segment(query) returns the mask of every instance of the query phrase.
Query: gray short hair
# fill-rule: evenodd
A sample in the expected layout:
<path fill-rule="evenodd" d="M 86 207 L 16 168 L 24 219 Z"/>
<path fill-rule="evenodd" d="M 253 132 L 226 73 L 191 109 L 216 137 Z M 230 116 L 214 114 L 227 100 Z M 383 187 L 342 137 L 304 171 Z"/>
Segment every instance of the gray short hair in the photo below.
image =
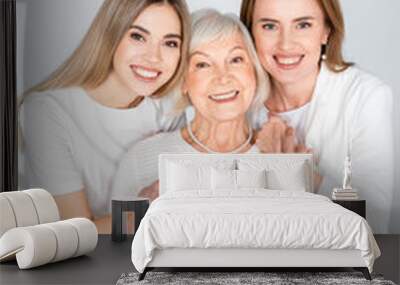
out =
<path fill-rule="evenodd" d="M 237 16 L 233 14 L 223 14 L 213 9 L 202 9 L 192 13 L 192 23 L 191 27 L 192 33 L 192 37 L 189 46 L 189 55 L 199 46 L 205 43 L 232 36 L 235 32 L 239 31 L 242 36 L 251 60 L 255 69 L 257 84 L 256 93 L 249 111 L 255 112 L 263 106 L 270 92 L 270 83 L 268 75 L 264 70 L 259 60 L 251 37 L 247 29 Z M 185 94 L 181 94 L 175 110 L 178 112 L 183 111 L 186 107 L 190 105 L 188 98 Z"/>

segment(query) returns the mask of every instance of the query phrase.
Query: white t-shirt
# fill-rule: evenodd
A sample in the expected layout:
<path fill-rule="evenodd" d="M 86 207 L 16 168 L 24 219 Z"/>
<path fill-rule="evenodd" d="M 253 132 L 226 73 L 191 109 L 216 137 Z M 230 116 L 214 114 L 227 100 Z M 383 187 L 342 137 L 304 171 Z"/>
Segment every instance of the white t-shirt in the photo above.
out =
<path fill-rule="evenodd" d="M 276 113 L 282 119 L 290 126 L 295 130 L 296 139 L 295 143 L 298 144 L 300 143 L 303 144 L 305 143 L 305 139 L 306 117 L 310 104 L 311 103 L 307 103 L 299 108 L 284 112 Z M 259 111 L 256 123 L 256 129 L 262 128 L 262 124 L 268 121 L 268 117 L 269 111 L 267 108 L 263 108 Z"/>
<path fill-rule="evenodd" d="M 174 101 L 170 96 L 159 99 L 145 98 L 138 107 L 130 109 L 115 109 L 104 106 L 93 100 L 82 88 L 69 88 L 28 95 L 25 100 L 20 113 L 20 122 L 24 141 L 23 152 L 26 166 L 24 170 L 24 188 L 33 187 L 42 187 L 54 195 L 60 195 L 85 190 L 89 200 L 89 204 L 94 215 L 98 217 L 107 214 L 107 208 L 111 181 L 119 161 L 126 151 L 134 144 L 161 131 L 174 131 L 185 124 L 184 116 L 169 116 L 174 106 Z"/>
<path fill-rule="evenodd" d="M 116 173 L 113 185 L 112 196 L 116 197 L 119 196 L 136 195 L 145 187 L 150 185 L 159 179 L 158 170 L 158 155 L 165 153 L 201 153 L 196 149 L 194 148 L 183 139 L 180 130 L 169 133 L 161 133 L 140 142 L 133 146 L 127 153 L 122 160 Z M 246 153 L 259 153 L 258 149 L 254 144 Z"/>

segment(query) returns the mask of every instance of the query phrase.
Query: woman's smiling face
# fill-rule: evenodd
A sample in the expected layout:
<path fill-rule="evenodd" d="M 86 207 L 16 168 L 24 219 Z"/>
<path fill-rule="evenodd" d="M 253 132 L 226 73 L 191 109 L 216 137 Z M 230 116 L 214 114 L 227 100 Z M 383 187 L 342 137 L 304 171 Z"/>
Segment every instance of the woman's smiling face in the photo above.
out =
<path fill-rule="evenodd" d="M 181 23 L 178 15 L 174 8 L 168 4 L 153 4 L 146 8 L 133 22 L 131 26 L 119 44 L 114 55 L 113 62 L 113 69 L 112 73 L 118 80 L 121 83 L 136 95 L 145 96 L 151 95 L 171 79 L 175 72 L 179 63 L 181 52 L 180 48 L 182 39 L 181 30 Z"/>
<path fill-rule="evenodd" d="M 254 8 L 252 32 L 260 60 L 264 68 L 272 77 L 277 82 L 284 84 L 300 82 L 313 75 L 317 74 L 319 67 L 321 52 L 321 46 L 327 43 L 329 31 L 325 24 L 324 15 L 316 0 L 257 0 Z"/>
<path fill-rule="evenodd" d="M 256 89 L 256 79 L 255 70 L 242 36 L 238 31 L 229 36 L 225 36 L 220 39 L 205 43 L 197 47 L 190 55 L 189 65 L 185 77 L 183 88 L 183 92 L 188 94 L 192 103 L 195 108 L 202 116 L 211 121 L 215 121 L 219 122 L 232 120 L 246 113 L 250 106 L 255 95 Z"/>

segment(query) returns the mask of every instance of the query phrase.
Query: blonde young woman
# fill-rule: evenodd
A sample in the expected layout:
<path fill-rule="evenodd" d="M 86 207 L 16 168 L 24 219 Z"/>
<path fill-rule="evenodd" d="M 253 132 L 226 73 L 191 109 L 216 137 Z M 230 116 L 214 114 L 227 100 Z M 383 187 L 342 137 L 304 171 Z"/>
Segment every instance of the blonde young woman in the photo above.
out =
<path fill-rule="evenodd" d="M 105 0 L 85 37 L 70 58 L 45 81 L 27 92 L 21 110 L 21 124 L 24 143 L 24 154 L 27 162 L 26 177 L 26 187 L 43 187 L 53 194 L 58 205 L 62 218 L 81 216 L 93 219 L 100 232 L 110 232 L 110 219 L 108 211 L 110 184 L 119 161 L 127 149 L 137 142 L 160 131 L 172 131 L 184 123 L 181 117 L 168 117 L 169 113 L 174 104 L 167 94 L 175 87 L 182 73 L 190 35 L 188 10 L 184 0 Z"/>
<path fill-rule="evenodd" d="M 189 50 L 189 61 L 184 76 L 184 81 L 182 87 L 183 98 L 178 109 L 183 109 L 187 106 L 192 105 L 195 111 L 194 119 L 183 128 L 175 132 L 159 134 L 143 141 L 132 147 L 122 161 L 116 174 L 113 189 L 113 195 L 134 194 L 152 199 L 158 198 L 158 154 L 166 153 L 259 153 L 258 149 L 253 143 L 253 131 L 247 114 L 263 104 L 268 93 L 268 82 L 259 62 L 250 36 L 241 22 L 233 16 L 223 15 L 213 10 L 203 10 L 194 13 L 192 23 L 192 37 Z"/>
<path fill-rule="evenodd" d="M 264 124 L 259 136 L 258 145 L 263 152 L 296 152 L 296 144 L 303 144 L 312 149 L 319 159 L 319 173 L 322 180 L 319 193 L 330 196 L 333 188 L 342 185 L 344 163 L 347 156 L 351 158 L 353 179 L 352 186 L 358 190 L 361 197 L 367 200 L 367 218 L 375 233 L 388 233 L 391 203 L 394 190 L 394 173 L 393 98 L 390 88 L 379 79 L 346 62 L 342 55 L 342 45 L 344 37 L 344 20 L 338 0 L 242 0 L 241 18 L 251 32 L 263 67 L 269 73 L 272 85 L 270 97 L 265 103 L 265 107 L 259 116 L 259 123 Z M 280 134 L 290 132 L 297 142 L 285 143 L 280 138 Z M 271 115 L 273 119 L 265 123 Z"/>

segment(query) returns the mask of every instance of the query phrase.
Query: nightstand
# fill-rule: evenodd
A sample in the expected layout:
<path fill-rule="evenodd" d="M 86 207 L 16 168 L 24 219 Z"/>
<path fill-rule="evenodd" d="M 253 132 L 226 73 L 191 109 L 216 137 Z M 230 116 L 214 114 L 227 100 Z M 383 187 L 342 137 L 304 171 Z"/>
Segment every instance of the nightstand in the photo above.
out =
<path fill-rule="evenodd" d="M 125 198 L 112 199 L 112 241 L 124 241 L 126 238 L 126 234 L 123 230 L 127 228 L 126 222 L 124 218 L 125 216 L 124 212 L 135 212 L 135 231 L 136 231 L 149 206 L 149 199 L 145 198 L 133 197 L 123 197 Z"/>
<path fill-rule="evenodd" d="M 331 200 L 335 203 L 340 205 L 345 208 L 354 212 L 361 216 L 361 217 L 366 218 L 366 200 Z"/>

